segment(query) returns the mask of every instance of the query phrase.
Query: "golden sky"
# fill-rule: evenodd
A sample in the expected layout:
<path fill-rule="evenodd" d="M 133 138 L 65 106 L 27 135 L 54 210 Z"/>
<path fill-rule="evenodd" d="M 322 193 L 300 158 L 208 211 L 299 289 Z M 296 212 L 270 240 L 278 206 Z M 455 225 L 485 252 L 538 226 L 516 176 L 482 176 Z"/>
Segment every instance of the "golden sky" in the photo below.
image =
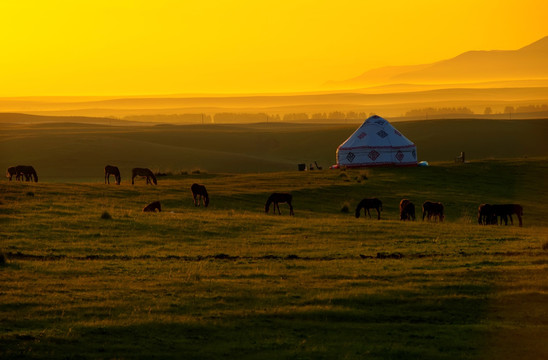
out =
<path fill-rule="evenodd" d="M 309 0 L 216 0 L 143 0 L 1 0 L 0 5 L 0 96 L 49 95 L 115 95 L 213 93 L 248 93 L 315 90 L 327 80 L 341 80 L 357 76 L 369 69 L 389 65 L 408 65 L 432 62 L 452 57 L 469 50 L 517 49 L 548 35 L 548 1 L 464 0 L 427 1 Z"/>

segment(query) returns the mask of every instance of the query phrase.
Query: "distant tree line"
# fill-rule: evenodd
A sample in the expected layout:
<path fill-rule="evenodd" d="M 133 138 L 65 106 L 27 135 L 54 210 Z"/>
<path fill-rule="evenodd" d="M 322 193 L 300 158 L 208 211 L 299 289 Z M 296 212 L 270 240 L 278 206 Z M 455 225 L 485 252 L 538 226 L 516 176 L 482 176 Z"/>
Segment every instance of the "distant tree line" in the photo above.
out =
<path fill-rule="evenodd" d="M 470 115 L 475 113 L 472 110 L 466 107 L 451 107 L 453 108 L 448 107 L 436 108 L 429 107 L 429 108 L 416 109 L 408 111 L 405 114 L 406 117 L 419 117 L 430 116 L 453 115 Z"/>
<path fill-rule="evenodd" d="M 143 115 L 134 115 L 123 117 L 127 120 L 148 122 L 185 123 L 205 124 L 220 123 L 280 122 L 319 121 L 364 120 L 376 113 L 371 113 L 351 111 L 346 112 L 338 111 L 329 112 L 305 113 L 268 114 L 264 112 L 256 113 L 235 113 L 225 112 L 207 115 L 203 113 L 165 114 Z M 433 118 L 451 115 L 462 115 L 469 116 L 475 114 L 469 107 L 442 107 L 438 108 L 430 107 L 425 108 L 415 109 L 406 112 L 403 116 L 407 117 L 424 118 Z M 511 114 L 544 112 L 548 112 L 548 104 L 534 105 L 508 106 L 498 109 L 496 114 Z M 494 115 L 493 107 L 487 106 L 482 114 L 486 115 Z"/>
<path fill-rule="evenodd" d="M 514 106 L 506 106 L 504 110 L 505 115 L 506 114 L 513 113 L 527 113 L 540 112 L 544 112 L 548 111 L 548 104 L 543 104 L 541 105 L 531 105 L 512 107 Z"/>

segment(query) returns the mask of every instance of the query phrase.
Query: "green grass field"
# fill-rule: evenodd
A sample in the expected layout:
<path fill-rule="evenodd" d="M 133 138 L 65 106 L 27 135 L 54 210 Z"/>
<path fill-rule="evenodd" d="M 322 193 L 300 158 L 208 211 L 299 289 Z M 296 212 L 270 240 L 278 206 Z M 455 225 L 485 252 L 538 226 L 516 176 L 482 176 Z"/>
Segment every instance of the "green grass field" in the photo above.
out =
<path fill-rule="evenodd" d="M 131 186 L 126 177 L 121 186 L 88 182 L 72 183 L 0 183 L 0 249 L 8 260 L 0 266 L 0 358 L 166 358 L 357 359 L 548 359 L 548 216 L 546 182 L 548 178 L 547 156 L 534 158 L 475 160 L 467 164 L 440 162 L 426 168 L 376 168 L 367 170 L 253 173 L 207 173 L 159 177 L 158 186 L 146 186 L 142 180 Z M 524 208 L 524 226 L 478 226 L 476 218 L 479 203 L 521 203 Z M 398 202 L 405 196 L 418 206 L 428 199 L 446 204 L 446 222 L 438 223 L 398 221 Z M 281 204 L 282 216 L 264 213 L 264 201 L 273 190 L 293 193 L 295 217 L 288 216 L 288 207 Z M 353 215 L 356 204 L 364 197 L 379 197 L 385 206 L 380 221 Z M 193 182 L 205 183 L 212 199 L 208 209 L 194 207 L 189 188 Z M 152 214 L 140 212 L 143 206 L 159 199 L 164 211 Z M 101 218 L 106 211 L 111 219 Z"/>

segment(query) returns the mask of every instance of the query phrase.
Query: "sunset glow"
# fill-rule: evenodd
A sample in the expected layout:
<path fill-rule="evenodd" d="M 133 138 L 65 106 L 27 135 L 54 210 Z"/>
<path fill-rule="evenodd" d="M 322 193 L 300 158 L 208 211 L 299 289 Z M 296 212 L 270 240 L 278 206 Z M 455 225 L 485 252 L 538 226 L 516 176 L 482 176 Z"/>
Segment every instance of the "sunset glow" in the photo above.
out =
<path fill-rule="evenodd" d="M 325 81 L 351 78 L 373 68 L 390 65 L 411 65 L 443 60 L 469 50 L 517 49 L 548 35 L 548 2 L 527 0 L 515 1 L 387 1 L 383 2 L 355 1 L 201 1 L 191 2 L 170 0 L 146 1 L 60 1 L 28 1 L 1 1 L 0 6 L 0 32 L 2 36 L 2 55 L 0 59 L 0 96 L 178 94 L 205 93 L 250 93 L 317 90 Z"/>

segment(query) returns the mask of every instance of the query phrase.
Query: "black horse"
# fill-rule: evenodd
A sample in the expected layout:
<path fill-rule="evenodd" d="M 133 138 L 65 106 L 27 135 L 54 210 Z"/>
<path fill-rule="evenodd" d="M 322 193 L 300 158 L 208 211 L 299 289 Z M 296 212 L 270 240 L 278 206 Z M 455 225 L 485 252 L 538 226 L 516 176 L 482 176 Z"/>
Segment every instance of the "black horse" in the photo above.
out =
<path fill-rule="evenodd" d="M 24 176 L 26 181 L 31 181 L 38 182 L 38 177 L 36 172 L 33 166 L 32 166 L 19 165 L 15 167 L 16 174 L 16 178 L 18 179 L 23 177 Z"/>
<path fill-rule="evenodd" d="M 483 225 L 488 225 L 497 224 L 497 217 L 494 212 L 493 207 L 493 205 L 489 204 L 481 204 L 478 208 L 478 224 Z"/>
<path fill-rule="evenodd" d="M 495 217 L 495 223 L 496 221 L 496 217 L 500 217 L 500 225 L 504 219 L 505 225 L 507 225 L 508 220 L 509 216 L 512 226 L 513 224 L 512 214 L 515 214 L 518 218 L 520 228 L 522 225 L 522 221 L 523 209 L 521 205 L 517 204 L 504 204 L 500 205 L 491 205 L 492 212 Z"/>
<path fill-rule="evenodd" d="M 202 200 L 202 204 L 203 202 L 204 207 L 207 207 L 209 203 L 209 198 L 208 193 L 205 186 L 200 184 L 195 183 L 191 185 L 191 189 L 193 196 L 195 206 L 199 206 L 200 201 L 200 197 Z"/>
<path fill-rule="evenodd" d="M 356 218 L 360 218 L 360 213 L 362 208 L 365 209 L 364 214 L 368 214 L 371 219 L 371 216 L 369 210 L 375 208 L 378 214 L 378 220 L 380 220 L 380 213 L 383 209 L 382 208 L 382 203 L 379 199 L 375 198 L 366 198 L 362 200 L 361 200 L 356 209 L 355 214 Z"/>
<path fill-rule="evenodd" d="M 162 210 L 160 201 L 156 201 L 149 204 L 143 208 L 143 212 L 157 212 L 155 211 L 161 212 Z"/>
<path fill-rule="evenodd" d="M 281 214 L 279 206 L 279 203 L 286 203 L 289 205 L 290 211 L 290 215 L 294 215 L 294 213 L 292 203 L 292 195 L 287 193 L 272 193 L 267 200 L 266 204 L 265 205 L 265 213 L 269 213 L 270 204 L 273 203 L 274 205 L 274 214 L 278 209 L 278 214 L 282 215 Z"/>
<path fill-rule="evenodd" d="M 113 175 L 115 178 L 116 184 L 120 186 L 121 181 L 121 177 L 119 169 L 115 166 L 108 165 L 104 167 L 105 177 L 105 184 L 110 184 L 110 175 Z"/>
<path fill-rule="evenodd" d="M 423 203 L 422 210 L 422 217 L 423 221 L 424 221 L 425 216 L 429 222 L 432 218 L 438 218 L 440 222 L 443 222 L 444 216 L 444 207 L 442 203 L 438 202 L 433 202 L 427 201 Z"/>
<path fill-rule="evenodd" d="M 146 184 L 152 184 L 152 181 L 156 186 L 157 184 L 157 180 L 155 176 L 151 170 L 147 168 L 133 168 L 132 171 L 132 186 L 134 183 L 134 179 L 136 176 L 140 176 L 146 178 Z"/>

